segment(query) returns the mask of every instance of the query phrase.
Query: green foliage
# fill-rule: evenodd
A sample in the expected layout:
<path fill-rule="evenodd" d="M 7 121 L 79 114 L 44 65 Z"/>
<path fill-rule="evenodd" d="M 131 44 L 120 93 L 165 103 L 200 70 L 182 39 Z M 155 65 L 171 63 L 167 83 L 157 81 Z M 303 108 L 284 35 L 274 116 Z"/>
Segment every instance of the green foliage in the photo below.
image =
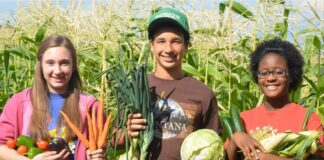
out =
<path fill-rule="evenodd" d="M 224 1 L 219 4 L 219 10 L 222 14 L 223 12 L 224 14 L 226 6 L 227 7 L 230 7 L 233 11 L 240 15 L 244 17 L 252 20 L 254 17 L 253 13 L 250 11 L 244 6 L 240 3 L 236 1 Z"/>

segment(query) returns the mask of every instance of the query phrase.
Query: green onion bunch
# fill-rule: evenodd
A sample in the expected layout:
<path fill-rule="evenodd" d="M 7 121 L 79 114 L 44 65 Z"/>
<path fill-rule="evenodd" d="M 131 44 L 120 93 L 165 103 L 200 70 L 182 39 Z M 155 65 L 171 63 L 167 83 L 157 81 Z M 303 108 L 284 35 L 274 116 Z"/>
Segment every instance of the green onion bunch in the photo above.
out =
<path fill-rule="evenodd" d="M 140 154 L 140 159 L 145 160 L 147 155 L 147 150 L 150 144 L 153 139 L 153 128 L 154 122 L 152 109 L 154 105 L 150 99 L 150 94 L 147 77 L 147 68 L 146 64 L 141 64 L 136 66 L 128 72 L 125 66 L 121 64 L 118 64 L 108 72 L 110 79 L 110 83 L 113 83 L 113 87 L 112 90 L 115 90 L 115 96 L 117 103 L 117 109 L 120 114 L 122 118 L 118 118 L 117 126 L 124 129 L 127 140 L 128 136 L 126 130 L 126 125 L 129 112 L 130 113 L 140 113 L 147 121 L 147 125 L 144 131 L 140 131 L 140 138 L 131 138 L 131 145 L 132 146 L 128 147 L 128 141 L 126 141 L 126 149 L 128 152 L 124 155 L 125 159 L 136 159 L 136 153 L 139 148 Z"/>

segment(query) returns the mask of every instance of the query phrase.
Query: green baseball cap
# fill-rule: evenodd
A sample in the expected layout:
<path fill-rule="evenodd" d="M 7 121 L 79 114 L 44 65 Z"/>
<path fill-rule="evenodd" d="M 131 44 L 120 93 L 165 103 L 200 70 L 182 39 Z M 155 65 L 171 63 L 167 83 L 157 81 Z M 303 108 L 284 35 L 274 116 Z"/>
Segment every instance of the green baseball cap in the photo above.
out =
<path fill-rule="evenodd" d="M 172 8 L 161 8 L 155 13 L 151 15 L 148 21 L 148 34 L 149 38 L 152 38 L 154 36 L 152 35 L 156 28 L 162 25 L 166 25 L 168 24 L 177 26 L 184 31 L 184 35 L 185 39 L 190 40 L 189 27 L 186 15 L 183 13 L 179 11 Z"/>

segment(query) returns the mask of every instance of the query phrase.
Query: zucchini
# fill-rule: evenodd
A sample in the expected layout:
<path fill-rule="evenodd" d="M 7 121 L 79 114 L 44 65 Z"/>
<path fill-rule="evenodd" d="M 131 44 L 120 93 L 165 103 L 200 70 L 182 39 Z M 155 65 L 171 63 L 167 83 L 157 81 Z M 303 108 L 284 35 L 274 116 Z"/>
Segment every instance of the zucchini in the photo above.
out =
<path fill-rule="evenodd" d="M 221 123 L 223 127 L 225 130 L 227 137 L 231 138 L 235 131 L 235 130 L 232 126 L 231 121 L 229 117 L 230 116 L 223 116 L 223 114 L 220 118 Z"/>
<path fill-rule="evenodd" d="M 244 132 L 245 132 L 245 128 L 243 127 L 242 122 L 240 117 L 240 113 L 238 109 L 235 105 L 232 105 L 230 108 L 230 117 L 233 125 L 235 129 L 235 132 L 239 131 Z"/>

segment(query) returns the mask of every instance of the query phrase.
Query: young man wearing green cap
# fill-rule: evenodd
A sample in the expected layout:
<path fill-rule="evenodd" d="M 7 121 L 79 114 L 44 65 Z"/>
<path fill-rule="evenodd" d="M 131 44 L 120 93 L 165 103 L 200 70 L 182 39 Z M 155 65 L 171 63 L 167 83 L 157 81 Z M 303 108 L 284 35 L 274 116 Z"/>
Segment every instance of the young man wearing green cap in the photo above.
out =
<path fill-rule="evenodd" d="M 217 111 L 218 109 L 215 96 L 212 90 L 199 81 L 185 74 L 182 70 L 182 61 L 184 53 L 188 50 L 189 41 L 190 39 L 189 28 L 186 15 L 176 10 L 169 8 L 163 8 L 150 17 L 148 27 L 148 34 L 150 42 L 150 48 L 157 62 L 155 72 L 148 77 L 149 85 L 153 98 L 158 101 L 153 109 L 154 115 L 154 138 L 149 148 L 149 159 L 157 159 L 164 160 L 181 159 L 180 154 L 181 144 L 187 135 L 196 130 L 203 128 L 209 128 L 219 132 L 220 126 Z M 145 128 L 145 124 L 146 120 L 142 118 L 140 114 L 130 114 L 128 121 L 128 132 L 129 136 L 136 137 L 139 135 L 139 131 Z"/>

